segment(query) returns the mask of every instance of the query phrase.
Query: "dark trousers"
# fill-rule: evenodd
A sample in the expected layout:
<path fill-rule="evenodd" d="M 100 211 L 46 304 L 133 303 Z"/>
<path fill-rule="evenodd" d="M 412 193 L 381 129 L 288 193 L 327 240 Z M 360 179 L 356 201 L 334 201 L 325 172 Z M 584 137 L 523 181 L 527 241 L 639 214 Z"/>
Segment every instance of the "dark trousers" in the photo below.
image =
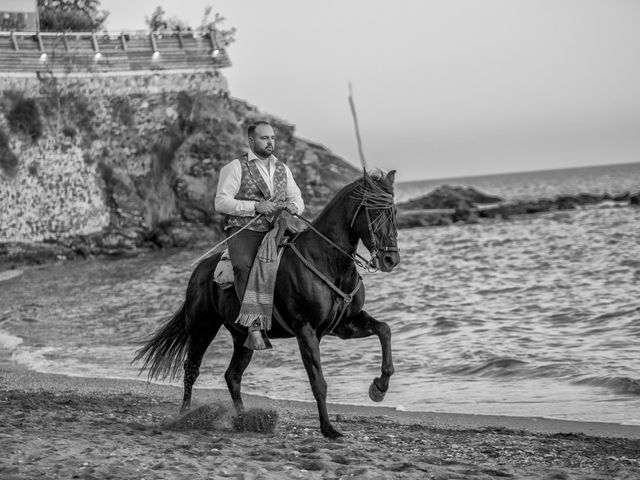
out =
<path fill-rule="evenodd" d="M 229 254 L 233 267 L 234 273 L 235 289 L 239 299 L 242 301 L 245 292 L 250 271 L 262 241 L 265 236 L 268 232 L 259 232 L 245 229 L 232 238 L 227 240 L 227 245 L 229 250 Z M 240 230 L 240 227 L 231 227 L 225 231 L 227 238 Z"/>

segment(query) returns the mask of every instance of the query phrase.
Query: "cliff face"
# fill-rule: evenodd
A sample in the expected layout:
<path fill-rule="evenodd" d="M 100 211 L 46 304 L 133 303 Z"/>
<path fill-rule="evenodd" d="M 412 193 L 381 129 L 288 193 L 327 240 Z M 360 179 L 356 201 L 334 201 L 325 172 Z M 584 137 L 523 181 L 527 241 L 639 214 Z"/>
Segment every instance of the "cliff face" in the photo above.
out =
<path fill-rule="evenodd" d="M 312 215 L 341 187 L 357 177 L 358 170 L 323 147 L 296 137 L 293 126 L 229 95 L 222 75 L 208 73 L 164 74 L 157 75 L 47 78 L 1 78 L 0 85 L 3 94 L 0 106 L 0 259 L 17 259 L 30 256 L 32 251 L 57 256 L 100 253 L 121 253 L 145 247 L 184 245 L 202 238 L 212 241 L 220 235 L 222 218 L 213 208 L 219 168 L 246 150 L 246 126 L 259 118 L 271 121 L 279 138 L 277 156 L 289 165 Z"/>

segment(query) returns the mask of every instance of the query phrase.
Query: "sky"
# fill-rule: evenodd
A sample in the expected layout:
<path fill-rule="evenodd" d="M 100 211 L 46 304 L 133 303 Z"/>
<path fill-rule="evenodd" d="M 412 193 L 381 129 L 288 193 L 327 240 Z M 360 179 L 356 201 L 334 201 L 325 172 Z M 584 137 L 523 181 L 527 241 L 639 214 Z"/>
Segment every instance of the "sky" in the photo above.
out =
<path fill-rule="evenodd" d="M 351 81 L 365 155 L 369 166 L 397 170 L 397 180 L 403 181 L 634 162 L 640 162 L 640 6 L 639 0 L 268 0 L 160 0 L 144 3 L 127 0 L 101 0 L 101 7 L 111 12 L 106 28 L 112 31 L 146 29 L 145 18 L 161 5 L 169 17 L 177 17 L 197 28 L 208 5 L 227 18 L 224 27 L 236 27 L 236 41 L 227 49 L 234 66 L 222 70 L 229 82 L 231 94 L 295 125 L 297 135 L 322 144 L 338 155 L 359 166 L 355 132 L 348 102 L 348 85 Z"/>

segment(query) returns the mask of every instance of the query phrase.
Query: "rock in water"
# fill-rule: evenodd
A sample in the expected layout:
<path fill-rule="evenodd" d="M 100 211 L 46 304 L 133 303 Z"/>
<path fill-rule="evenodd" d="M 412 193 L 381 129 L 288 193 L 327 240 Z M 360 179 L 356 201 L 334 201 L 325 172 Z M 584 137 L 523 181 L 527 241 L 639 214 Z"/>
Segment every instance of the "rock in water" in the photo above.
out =
<path fill-rule="evenodd" d="M 485 194 L 471 187 L 452 186 L 448 185 L 442 185 L 426 195 L 400 204 L 398 204 L 398 208 L 406 210 L 419 209 L 424 209 L 469 208 L 474 205 L 479 204 L 486 204 L 502 202 L 502 197 Z"/>

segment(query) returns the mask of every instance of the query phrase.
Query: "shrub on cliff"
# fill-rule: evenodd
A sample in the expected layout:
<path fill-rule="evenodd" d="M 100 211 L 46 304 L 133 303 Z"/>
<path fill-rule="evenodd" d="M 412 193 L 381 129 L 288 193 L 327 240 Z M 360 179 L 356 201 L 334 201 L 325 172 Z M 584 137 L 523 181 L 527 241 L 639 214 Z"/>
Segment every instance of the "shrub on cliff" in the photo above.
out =
<path fill-rule="evenodd" d="M 96 107 L 92 100 L 86 96 L 73 92 L 69 92 L 60 96 L 60 103 L 65 116 L 69 122 L 75 124 L 77 130 L 90 134 L 94 133 L 94 125 L 96 116 L 95 109 Z"/>
<path fill-rule="evenodd" d="M 100 29 L 110 13 L 104 10 L 99 10 L 100 4 L 100 0 L 38 0 L 38 8 L 40 27 L 41 31 L 75 31 L 90 32 Z"/>
<path fill-rule="evenodd" d="M 12 131 L 28 135 L 35 143 L 43 134 L 43 126 L 39 110 L 37 104 L 33 99 L 24 98 L 17 101 L 7 116 L 8 123 Z"/>
<path fill-rule="evenodd" d="M 14 177 L 17 173 L 19 163 L 19 159 L 13 152 L 10 148 L 9 143 L 9 139 L 7 135 L 4 130 L 0 129 L 0 168 L 4 171 L 6 175 L 10 177 Z"/>
<path fill-rule="evenodd" d="M 130 127 L 134 125 L 135 119 L 135 113 L 127 96 L 118 96 L 110 99 L 112 118 L 120 122 L 124 126 Z"/>
<path fill-rule="evenodd" d="M 165 173 L 169 172 L 176 152 L 184 140 L 184 139 L 177 130 L 174 128 L 163 133 L 163 136 L 152 146 L 152 150 L 155 155 L 153 163 L 152 170 L 158 180 L 163 177 Z"/>

